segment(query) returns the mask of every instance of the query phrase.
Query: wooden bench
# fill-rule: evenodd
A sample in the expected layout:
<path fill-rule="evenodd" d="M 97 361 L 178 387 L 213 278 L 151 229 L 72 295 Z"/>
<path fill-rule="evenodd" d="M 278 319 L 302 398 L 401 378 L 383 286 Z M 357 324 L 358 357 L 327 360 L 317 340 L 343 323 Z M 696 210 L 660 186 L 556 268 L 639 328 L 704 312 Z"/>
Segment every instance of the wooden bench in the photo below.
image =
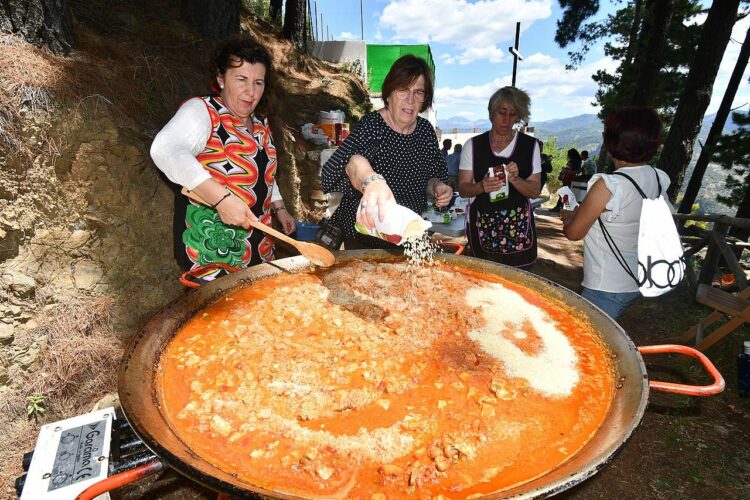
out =
<path fill-rule="evenodd" d="M 714 309 L 712 313 L 688 330 L 681 338 L 681 342 L 686 343 L 694 339 L 696 350 L 703 351 L 714 344 L 736 329 L 740 327 L 746 322 L 750 322 L 750 287 L 734 294 L 703 284 L 699 284 L 696 295 L 696 301 Z M 728 319 L 725 323 L 707 334 L 706 328 L 722 319 Z"/>

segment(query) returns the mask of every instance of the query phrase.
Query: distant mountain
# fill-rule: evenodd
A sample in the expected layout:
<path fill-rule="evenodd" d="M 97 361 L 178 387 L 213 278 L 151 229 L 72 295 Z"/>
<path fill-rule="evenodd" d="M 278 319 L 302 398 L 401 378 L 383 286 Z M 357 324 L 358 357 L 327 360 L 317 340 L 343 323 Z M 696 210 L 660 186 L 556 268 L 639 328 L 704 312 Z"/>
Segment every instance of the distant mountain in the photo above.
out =
<path fill-rule="evenodd" d="M 536 122 L 532 121 L 531 125 L 535 130 L 535 136 L 545 141 L 552 137 L 557 137 L 557 146 L 562 147 L 574 147 L 591 151 L 598 151 L 601 142 L 602 124 L 599 118 L 593 114 L 584 114 L 573 117 Z M 452 117 L 447 119 L 438 119 L 437 124 L 443 131 L 450 131 L 456 129 L 461 132 L 471 132 L 475 128 L 477 133 L 486 131 L 491 127 L 488 119 L 471 120 L 461 117 Z M 715 118 L 715 113 L 704 117 L 702 128 L 698 138 L 700 142 L 704 141 Z M 734 123 L 730 117 L 724 128 L 724 133 L 729 133 L 737 129 L 738 125 Z"/>
<path fill-rule="evenodd" d="M 575 147 L 580 150 L 585 149 L 591 152 L 593 156 L 597 156 L 600 148 L 603 127 L 599 118 L 593 114 L 584 114 L 573 117 L 530 123 L 534 128 L 534 135 L 543 141 L 547 141 L 552 137 L 557 137 L 557 146 L 561 148 Z M 718 165 L 711 163 L 707 169 L 698 199 L 701 212 L 708 213 L 733 215 L 736 211 L 717 202 L 716 195 L 724 190 L 724 182 L 727 172 Z M 444 132 L 456 128 L 460 132 L 472 132 L 475 128 L 477 133 L 487 131 L 490 127 L 490 122 L 486 120 L 470 120 L 460 117 L 454 117 L 443 120 L 438 119 L 437 124 Z M 701 144 L 705 141 L 716 115 L 712 114 L 704 117 L 703 123 L 694 148 L 694 154 L 683 183 L 683 191 L 687 184 L 701 149 Z M 730 117 L 722 130 L 724 134 L 731 133 L 740 127 Z"/>
<path fill-rule="evenodd" d="M 600 148 L 602 133 L 602 124 L 600 120 L 596 115 L 590 114 L 585 114 L 569 118 L 552 120 L 532 123 L 534 127 L 535 136 L 539 138 L 543 141 L 547 141 L 552 137 L 557 137 L 557 146 L 563 148 L 575 147 L 580 150 L 588 150 L 596 157 Z"/>

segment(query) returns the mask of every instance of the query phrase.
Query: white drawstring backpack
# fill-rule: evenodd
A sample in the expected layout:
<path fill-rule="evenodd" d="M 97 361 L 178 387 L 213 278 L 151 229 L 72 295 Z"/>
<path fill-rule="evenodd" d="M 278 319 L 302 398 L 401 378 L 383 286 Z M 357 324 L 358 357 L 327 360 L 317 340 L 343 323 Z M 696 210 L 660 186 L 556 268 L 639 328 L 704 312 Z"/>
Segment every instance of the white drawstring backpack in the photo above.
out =
<path fill-rule="evenodd" d="M 643 191 L 631 177 L 621 172 L 612 173 L 628 179 L 643 198 L 637 246 L 638 254 L 638 266 L 637 273 L 631 270 L 600 219 L 599 224 L 604 234 L 606 242 L 623 268 L 636 282 L 642 295 L 647 298 L 659 296 L 675 288 L 682 280 L 685 274 L 685 261 L 681 242 L 669 206 L 663 194 L 656 170 L 654 169 L 659 189 L 657 196 L 653 199 L 648 198 Z"/>

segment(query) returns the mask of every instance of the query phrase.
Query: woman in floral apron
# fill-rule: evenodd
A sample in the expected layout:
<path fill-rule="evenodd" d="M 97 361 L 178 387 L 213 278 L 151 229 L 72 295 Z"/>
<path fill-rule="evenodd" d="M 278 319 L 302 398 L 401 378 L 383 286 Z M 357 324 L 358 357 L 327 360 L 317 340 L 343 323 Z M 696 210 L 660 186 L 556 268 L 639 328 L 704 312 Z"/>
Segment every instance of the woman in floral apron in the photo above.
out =
<path fill-rule="evenodd" d="M 528 267 L 536 260 L 537 246 L 533 212 L 530 200 L 538 196 L 541 190 L 541 147 L 539 141 L 532 137 L 514 130 L 515 125 L 529 120 L 530 97 L 523 91 L 512 87 L 503 87 L 494 93 L 489 102 L 488 108 L 492 129 L 471 139 L 464 145 L 459 168 L 458 187 L 461 196 L 473 198 L 468 210 L 466 233 L 474 256 L 518 267 Z M 501 190 L 507 185 L 507 191 L 496 200 L 492 200 L 489 194 Z M 488 176 L 490 167 L 495 168 L 496 176 Z"/>
<path fill-rule="evenodd" d="M 276 184 L 277 158 L 265 112 L 273 78 L 271 59 L 267 51 L 253 40 L 245 38 L 232 38 L 218 47 L 213 58 L 214 95 L 188 99 L 156 137 L 151 148 L 151 155 L 156 165 L 175 183 L 193 192 L 207 202 L 209 206 L 197 204 L 180 195 L 176 201 L 175 220 L 176 257 L 182 268 L 194 270 L 213 263 L 220 263 L 231 268 L 243 268 L 274 259 L 274 243 L 261 231 L 251 228 L 250 221 L 258 220 L 269 226 L 274 213 L 286 234 L 295 230 L 294 220 L 286 210 Z M 201 278 L 209 281 L 218 276 L 221 271 L 213 270 Z"/>

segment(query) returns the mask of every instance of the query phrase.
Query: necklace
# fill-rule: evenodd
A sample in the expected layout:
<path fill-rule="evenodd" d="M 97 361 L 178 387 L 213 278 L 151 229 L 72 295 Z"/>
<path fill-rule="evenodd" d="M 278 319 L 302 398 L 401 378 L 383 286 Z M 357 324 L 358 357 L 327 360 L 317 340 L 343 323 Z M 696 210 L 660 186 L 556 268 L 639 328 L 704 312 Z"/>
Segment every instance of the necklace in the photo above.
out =
<path fill-rule="evenodd" d="M 498 153 L 502 151 L 511 143 L 515 136 L 515 132 L 508 136 L 500 136 L 495 134 L 491 132 L 490 137 L 490 142 L 491 148 L 494 152 Z"/>

